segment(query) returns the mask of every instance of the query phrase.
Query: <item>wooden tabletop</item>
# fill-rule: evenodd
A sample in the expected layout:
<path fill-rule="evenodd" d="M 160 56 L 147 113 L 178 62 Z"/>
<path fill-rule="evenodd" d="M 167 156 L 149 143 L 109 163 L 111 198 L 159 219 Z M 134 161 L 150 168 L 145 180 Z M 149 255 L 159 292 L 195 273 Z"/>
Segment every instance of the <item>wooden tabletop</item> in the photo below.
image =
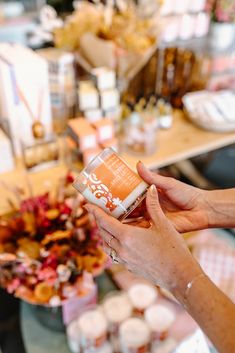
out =
<path fill-rule="evenodd" d="M 166 130 L 162 130 L 158 132 L 157 145 L 157 149 L 156 153 L 150 156 L 146 157 L 131 155 L 124 153 L 122 155 L 123 157 L 131 167 L 135 168 L 136 164 L 140 158 L 150 169 L 155 169 L 169 165 L 219 148 L 235 143 L 235 133 L 216 133 L 203 130 L 197 127 L 190 122 L 180 110 L 175 113 L 172 129 Z M 55 186 L 59 178 L 65 174 L 66 170 L 66 165 L 62 162 L 55 167 L 43 171 L 26 174 L 21 162 L 18 161 L 16 168 L 11 172 L 0 175 L 0 180 L 10 185 L 16 185 L 27 189 L 27 179 L 30 181 L 35 195 L 51 189 Z M 0 184 L 0 193 L 1 197 L 0 206 L 0 215 L 9 212 L 10 208 L 8 200 L 10 196 L 12 200 L 12 193 L 8 191 L 6 187 Z"/>

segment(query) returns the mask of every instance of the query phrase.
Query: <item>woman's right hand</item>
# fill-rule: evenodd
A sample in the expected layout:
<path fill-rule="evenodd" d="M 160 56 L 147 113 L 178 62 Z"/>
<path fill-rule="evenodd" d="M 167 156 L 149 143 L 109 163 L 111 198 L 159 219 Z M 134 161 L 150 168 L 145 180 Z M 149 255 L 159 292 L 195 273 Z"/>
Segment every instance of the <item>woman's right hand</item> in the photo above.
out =
<path fill-rule="evenodd" d="M 208 197 L 208 192 L 183 183 L 173 178 L 165 177 L 150 171 L 140 162 L 137 165 L 138 172 L 141 178 L 149 184 L 153 184 L 158 188 L 160 205 L 165 214 L 172 223 L 178 232 L 182 233 L 202 229 L 210 228 L 209 216 L 210 210 L 211 209 Z"/>

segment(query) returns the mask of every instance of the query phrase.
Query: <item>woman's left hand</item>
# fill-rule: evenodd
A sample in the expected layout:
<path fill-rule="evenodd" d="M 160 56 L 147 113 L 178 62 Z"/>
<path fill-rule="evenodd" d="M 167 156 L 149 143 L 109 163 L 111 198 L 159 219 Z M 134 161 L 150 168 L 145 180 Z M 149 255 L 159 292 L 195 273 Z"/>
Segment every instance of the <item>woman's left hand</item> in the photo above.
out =
<path fill-rule="evenodd" d="M 108 215 L 98 207 L 93 205 L 86 205 L 87 210 L 93 214 L 95 218 L 104 242 L 103 246 L 105 251 L 120 263 L 122 263 L 130 270 L 136 274 L 149 280 L 153 283 L 174 291 L 175 288 L 178 292 L 180 285 L 183 289 L 194 276 L 201 272 L 201 268 L 193 258 L 183 239 L 163 213 L 159 203 L 156 187 L 152 185 L 147 193 L 146 204 L 148 212 L 151 218 L 152 226 L 148 229 L 137 226 L 123 224 L 111 216 Z"/>

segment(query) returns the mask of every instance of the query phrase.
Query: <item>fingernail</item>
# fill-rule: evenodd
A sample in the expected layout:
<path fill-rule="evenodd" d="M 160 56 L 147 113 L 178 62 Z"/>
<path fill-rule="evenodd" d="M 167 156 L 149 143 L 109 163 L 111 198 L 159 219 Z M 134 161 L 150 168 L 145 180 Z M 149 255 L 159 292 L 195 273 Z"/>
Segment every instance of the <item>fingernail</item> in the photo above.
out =
<path fill-rule="evenodd" d="M 157 193 L 156 186 L 155 185 L 151 185 L 149 191 L 150 189 L 150 195 L 154 197 L 158 194 Z"/>

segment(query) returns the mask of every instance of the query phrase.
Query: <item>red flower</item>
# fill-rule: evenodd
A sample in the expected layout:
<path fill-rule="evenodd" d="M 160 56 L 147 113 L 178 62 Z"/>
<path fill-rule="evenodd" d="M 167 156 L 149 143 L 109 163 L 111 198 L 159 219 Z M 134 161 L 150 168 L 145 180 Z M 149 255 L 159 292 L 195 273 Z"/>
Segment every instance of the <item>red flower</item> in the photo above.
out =
<path fill-rule="evenodd" d="M 66 183 L 68 184 L 72 184 L 74 181 L 74 176 L 69 172 L 66 177 Z"/>
<path fill-rule="evenodd" d="M 58 262 L 57 257 L 53 254 L 52 254 L 48 256 L 45 260 L 42 265 L 42 269 L 50 267 L 51 268 L 55 270 L 57 268 Z"/>

